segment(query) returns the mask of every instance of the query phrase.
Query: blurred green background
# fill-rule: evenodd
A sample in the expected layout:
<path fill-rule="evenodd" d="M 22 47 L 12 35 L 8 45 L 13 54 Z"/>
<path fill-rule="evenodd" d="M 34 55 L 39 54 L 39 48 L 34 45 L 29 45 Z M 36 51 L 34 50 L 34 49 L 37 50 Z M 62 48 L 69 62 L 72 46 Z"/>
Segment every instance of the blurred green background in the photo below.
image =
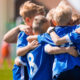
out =
<path fill-rule="evenodd" d="M 13 80 L 12 75 L 12 68 L 9 68 L 6 61 L 5 61 L 3 66 L 4 67 L 0 69 L 0 80 Z M 12 62 L 13 64 L 13 61 Z"/>

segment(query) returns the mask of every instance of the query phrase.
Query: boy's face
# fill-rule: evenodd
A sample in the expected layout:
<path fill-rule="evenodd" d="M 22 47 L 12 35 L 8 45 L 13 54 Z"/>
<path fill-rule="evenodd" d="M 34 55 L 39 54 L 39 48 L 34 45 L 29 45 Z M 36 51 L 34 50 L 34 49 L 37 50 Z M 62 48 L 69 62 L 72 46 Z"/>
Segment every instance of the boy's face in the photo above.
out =
<path fill-rule="evenodd" d="M 32 22 L 33 24 L 34 17 L 29 18 L 28 16 L 25 20 L 25 22 L 28 26 L 32 27 Z"/>

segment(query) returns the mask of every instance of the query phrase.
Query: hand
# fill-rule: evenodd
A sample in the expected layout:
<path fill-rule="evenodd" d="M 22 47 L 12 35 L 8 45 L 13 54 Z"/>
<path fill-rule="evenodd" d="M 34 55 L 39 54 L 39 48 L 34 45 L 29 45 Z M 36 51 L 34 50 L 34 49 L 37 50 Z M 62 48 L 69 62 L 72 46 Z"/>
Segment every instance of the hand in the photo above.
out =
<path fill-rule="evenodd" d="M 49 27 L 47 31 L 48 35 L 52 29 L 54 29 L 54 27 Z M 55 30 L 53 30 L 53 31 L 54 31 Z"/>
<path fill-rule="evenodd" d="M 17 66 L 21 66 L 22 64 L 20 62 L 20 58 L 18 57 L 16 57 L 14 62 Z"/>
<path fill-rule="evenodd" d="M 20 31 L 24 31 L 27 35 L 31 35 L 32 33 L 32 28 L 30 26 L 24 25 L 20 25 L 18 26 Z"/>
<path fill-rule="evenodd" d="M 35 40 L 33 41 L 29 44 L 30 50 L 34 49 L 34 48 L 38 47 L 39 43 L 38 45 L 38 41 Z"/>
<path fill-rule="evenodd" d="M 31 35 L 27 37 L 27 41 L 30 43 L 35 40 L 37 41 L 37 39 L 38 35 Z"/>
<path fill-rule="evenodd" d="M 75 57 L 79 56 L 78 55 L 77 51 L 76 51 L 75 47 L 67 47 L 67 52 L 71 55 Z"/>
<path fill-rule="evenodd" d="M 79 34 L 80 34 L 80 28 L 79 28 L 74 31 Z"/>
<path fill-rule="evenodd" d="M 33 34 L 31 37 L 31 35 L 27 37 L 27 40 L 30 44 L 33 40 L 32 37 L 33 39 Z"/>

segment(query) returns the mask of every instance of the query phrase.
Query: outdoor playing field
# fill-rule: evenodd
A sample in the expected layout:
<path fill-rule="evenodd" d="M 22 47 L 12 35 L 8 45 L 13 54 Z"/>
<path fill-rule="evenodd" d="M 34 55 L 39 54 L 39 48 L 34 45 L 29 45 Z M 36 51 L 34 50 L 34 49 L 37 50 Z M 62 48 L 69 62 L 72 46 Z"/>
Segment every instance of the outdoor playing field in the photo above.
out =
<path fill-rule="evenodd" d="M 0 69 L 0 80 L 13 80 L 12 77 L 12 69 L 9 69 L 7 63 L 5 62 L 3 67 L 4 68 Z"/>

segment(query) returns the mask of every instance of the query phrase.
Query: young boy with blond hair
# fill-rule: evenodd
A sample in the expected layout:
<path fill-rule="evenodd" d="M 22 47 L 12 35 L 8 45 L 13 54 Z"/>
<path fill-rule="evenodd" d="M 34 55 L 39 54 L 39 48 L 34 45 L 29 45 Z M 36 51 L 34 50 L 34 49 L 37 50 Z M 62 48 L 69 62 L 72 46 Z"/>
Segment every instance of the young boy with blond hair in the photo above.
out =
<path fill-rule="evenodd" d="M 72 16 L 72 11 L 70 7 L 71 6 L 65 5 L 66 6 L 62 5 L 60 5 L 55 9 L 55 13 L 53 13 L 53 16 L 52 23 L 55 24 L 56 27 L 54 29 L 52 28 L 51 30 L 51 27 L 48 31 L 48 32 L 50 35 L 52 39 L 56 45 L 60 45 L 61 47 L 62 43 L 64 47 L 65 43 L 64 45 L 65 42 L 66 44 L 69 43 L 69 47 L 71 45 L 75 46 L 78 51 L 80 50 L 79 47 L 79 36 L 76 32 L 75 34 L 75 29 L 79 27 L 80 27 L 80 26 L 76 25 L 72 26 L 68 26 L 71 20 Z M 62 55 L 64 54 L 60 55 L 65 58 L 63 59 L 60 58 L 59 60 L 59 56 L 56 56 L 56 57 L 53 64 L 53 72 L 56 72 L 52 74 L 55 76 L 53 77 L 56 77 L 56 80 L 64 80 L 62 79 L 67 80 L 77 80 L 75 79 L 79 80 L 80 78 L 78 74 L 77 77 L 75 73 L 79 74 L 80 73 L 80 69 L 77 67 L 80 67 L 80 57 L 77 56 L 76 58 L 71 56 L 72 55 L 66 55 L 68 54 Z M 62 36 L 59 35 L 59 33 L 58 35 L 56 31 L 57 27 L 59 31 L 60 30 L 61 30 L 60 35 L 62 32 Z M 64 36 L 67 34 L 69 34 L 68 36 Z M 62 28 L 59 29 L 59 27 L 60 27 Z M 66 33 L 65 35 L 63 34 Z M 60 72 L 60 75 L 58 75 L 59 74 Z M 61 67 L 61 71 L 60 69 Z M 57 74 L 58 76 L 57 78 Z M 78 54 L 79 56 L 79 53 Z M 66 67 L 63 67 L 64 66 Z"/>
<path fill-rule="evenodd" d="M 13 72 L 13 80 L 23 80 L 21 79 L 25 80 L 24 72 L 25 71 L 21 69 L 25 67 L 23 66 L 27 64 L 26 63 L 21 61 L 20 58 L 26 57 L 25 56 L 25 54 L 29 51 L 33 49 L 39 45 L 35 42 L 37 41 L 33 41 L 32 43 L 28 44 L 28 41 L 27 43 L 26 38 L 29 37 L 27 36 L 33 34 L 32 31 L 32 23 L 35 16 L 40 14 L 43 15 L 44 15 L 45 11 L 44 12 L 44 7 L 42 6 L 36 5 L 36 4 L 29 1 L 25 2 L 20 8 L 20 14 L 23 18 L 26 26 L 24 26 L 28 28 L 27 29 L 26 33 L 24 32 L 20 32 L 19 37 L 18 35 L 17 45 L 18 43 L 17 48 L 17 55 L 22 57 L 16 58 L 15 63 L 17 64 L 14 65 Z M 17 66 L 20 64 L 22 64 L 22 66 Z M 22 52 L 23 50 L 23 54 L 22 56 Z M 22 47 L 23 45 L 24 47 L 25 48 Z M 27 33 L 28 35 L 26 35 Z"/>

